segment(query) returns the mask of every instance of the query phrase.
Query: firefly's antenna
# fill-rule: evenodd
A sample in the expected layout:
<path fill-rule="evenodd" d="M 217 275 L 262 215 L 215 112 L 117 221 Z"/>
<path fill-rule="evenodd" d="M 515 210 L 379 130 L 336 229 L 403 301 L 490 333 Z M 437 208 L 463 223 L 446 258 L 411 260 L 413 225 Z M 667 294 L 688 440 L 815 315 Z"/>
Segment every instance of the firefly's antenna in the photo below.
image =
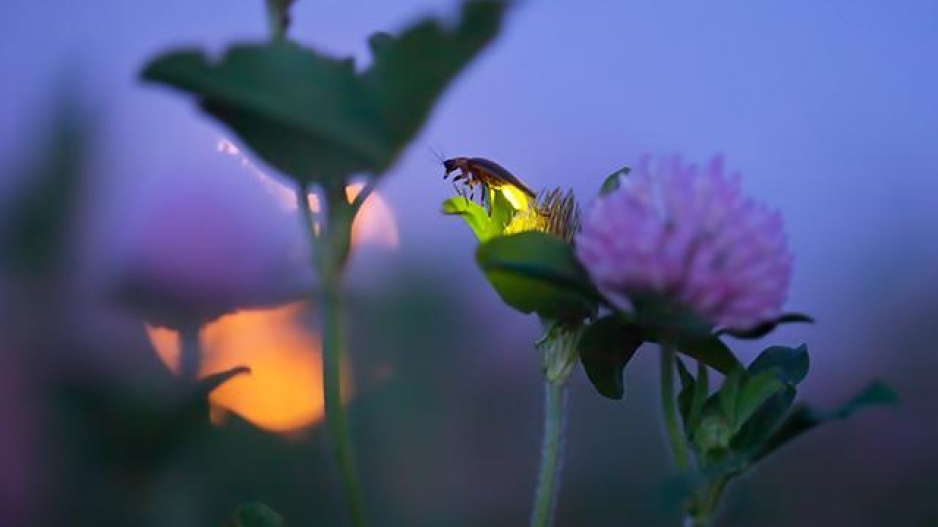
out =
<path fill-rule="evenodd" d="M 427 145 L 427 147 L 440 164 L 443 164 L 446 158 L 437 150 L 432 147 L 433 146 Z"/>

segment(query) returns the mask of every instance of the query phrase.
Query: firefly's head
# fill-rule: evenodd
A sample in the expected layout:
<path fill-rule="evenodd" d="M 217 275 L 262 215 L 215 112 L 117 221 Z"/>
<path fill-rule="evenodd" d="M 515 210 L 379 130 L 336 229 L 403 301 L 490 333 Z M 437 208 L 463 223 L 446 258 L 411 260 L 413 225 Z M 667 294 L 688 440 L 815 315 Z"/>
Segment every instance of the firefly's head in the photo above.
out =
<path fill-rule="evenodd" d="M 467 159 L 463 157 L 458 157 L 449 159 L 443 161 L 443 165 L 447 175 L 457 170 L 465 169 L 467 163 Z"/>

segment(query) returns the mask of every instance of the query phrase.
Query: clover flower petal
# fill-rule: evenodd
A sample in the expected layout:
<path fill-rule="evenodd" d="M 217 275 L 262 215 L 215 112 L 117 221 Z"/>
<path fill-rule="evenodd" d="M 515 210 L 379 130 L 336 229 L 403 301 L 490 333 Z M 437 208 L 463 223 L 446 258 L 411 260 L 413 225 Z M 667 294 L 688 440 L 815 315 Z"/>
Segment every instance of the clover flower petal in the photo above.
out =
<path fill-rule="evenodd" d="M 635 170 L 623 180 L 620 188 L 601 197 L 586 216 L 581 232 L 576 236 L 576 254 L 599 288 L 611 301 L 626 309 L 632 308 L 630 300 L 642 295 L 653 294 L 696 314 L 713 325 L 736 329 L 747 329 L 778 316 L 787 294 L 793 259 L 788 249 L 781 214 L 741 195 L 738 175 L 724 175 L 722 160 L 716 157 L 703 169 L 685 163 L 675 155 L 655 162 L 646 157 Z"/>

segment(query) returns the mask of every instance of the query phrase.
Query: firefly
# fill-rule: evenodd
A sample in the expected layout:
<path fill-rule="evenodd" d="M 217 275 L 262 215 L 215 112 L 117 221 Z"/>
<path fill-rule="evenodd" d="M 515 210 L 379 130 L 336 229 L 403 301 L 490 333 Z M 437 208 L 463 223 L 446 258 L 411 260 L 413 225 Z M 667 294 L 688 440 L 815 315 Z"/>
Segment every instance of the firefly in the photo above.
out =
<path fill-rule="evenodd" d="M 529 202 L 536 197 L 536 193 L 509 171 L 495 162 L 485 158 L 475 157 L 456 157 L 442 161 L 445 169 L 444 180 L 457 172 L 452 182 L 467 190 L 472 196 L 477 187 L 482 187 L 483 192 L 487 189 L 494 191 L 500 191 L 516 210 L 524 210 L 528 208 Z M 459 194 L 464 194 L 462 189 Z"/>

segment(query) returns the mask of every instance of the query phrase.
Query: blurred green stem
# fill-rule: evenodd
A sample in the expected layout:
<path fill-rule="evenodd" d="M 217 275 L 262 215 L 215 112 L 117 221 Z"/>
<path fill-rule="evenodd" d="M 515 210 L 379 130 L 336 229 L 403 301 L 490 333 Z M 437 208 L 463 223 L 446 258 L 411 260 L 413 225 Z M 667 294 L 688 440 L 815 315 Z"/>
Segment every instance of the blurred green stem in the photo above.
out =
<path fill-rule="evenodd" d="M 689 468 L 686 448 L 677 418 L 676 405 L 674 398 L 674 373 L 675 353 L 673 347 L 666 343 L 662 343 L 660 356 L 661 384 L 661 402 L 665 428 L 671 447 L 674 459 L 678 469 L 683 472 Z"/>
<path fill-rule="evenodd" d="M 691 502 L 688 508 L 688 514 L 685 520 L 685 527 L 706 527 L 711 525 L 713 517 L 718 508 L 729 478 L 720 476 L 705 486 L 692 497 Z"/>
<path fill-rule="evenodd" d="M 196 324 L 187 324 L 179 330 L 179 347 L 180 353 L 179 358 L 180 378 L 187 384 L 193 384 L 198 380 L 198 376 L 201 365 L 201 349 L 199 340 L 200 326 Z"/>
<path fill-rule="evenodd" d="M 352 527 L 362 527 L 366 525 L 363 493 L 355 468 L 349 429 L 342 400 L 341 381 L 342 377 L 341 364 L 342 353 L 346 346 L 344 330 L 341 282 L 348 251 L 354 209 L 345 201 L 344 190 L 327 189 L 325 198 L 329 220 L 325 227 L 324 238 L 316 234 L 313 218 L 308 199 L 308 187 L 302 186 L 297 195 L 298 205 L 316 257 L 320 281 L 319 307 L 322 323 L 323 383 L 326 425 L 334 458 L 337 466 L 348 505 Z"/>
<path fill-rule="evenodd" d="M 549 527 L 553 522 L 554 513 L 562 468 L 563 439 L 565 422 L 567 388 L 564 381 L 558 381 L 545 380 L 545 415 L 542 447 L 539 474 L 531 520 L 530 527 Z"/>
<path fill-rule="evenodd" d="M 266 0 L 267 17 L 268 21 L 269 31 L 272 40 L 283 40 L 286 34 L 286 30 L 289 22 L 288 8 L 286 0 Z"/>

